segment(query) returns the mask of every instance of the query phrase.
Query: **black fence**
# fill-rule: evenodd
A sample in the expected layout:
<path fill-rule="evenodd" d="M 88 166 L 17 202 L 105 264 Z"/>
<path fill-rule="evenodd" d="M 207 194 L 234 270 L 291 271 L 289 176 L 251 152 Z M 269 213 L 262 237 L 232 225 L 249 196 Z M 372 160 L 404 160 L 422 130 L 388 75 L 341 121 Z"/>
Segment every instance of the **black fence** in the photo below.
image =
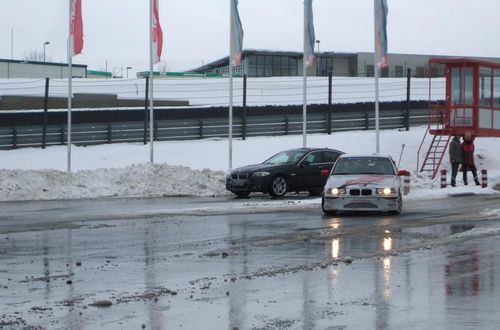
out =
<path fill-rule="evenodd" d="M 81 146 L 111 143 L 147 143 L 149 132 L 147 113 L 144 109 L 114 110 L 75 111 L 72 115 L 72 143 Z M 62 111 L 48 111 L 45 116 L 43 111 L 36 112 L 18 112 L 0 113 L 0 149 L 12 149 L 26 147 L 37 147 L 66 144 L 67 139 L 67 113 Z M 218 108 L 197 108 L 155 109 L 155 116 L 153 136 L 156 141 L 204 139 L 209 138 L 226 138 L 228 134 L 228 107 Z M 243 139 L 254 136 L 267 136 L 297 134 L 302 134 L 302 106 L 268 106 L 264 107 L 234 108 L 233 137 Z M 314 105 L 308 106 L 307 121 L 307 133 L 328 133 L 352 130 L 369 130 L 375 127 L 374 103 L 356 104 Z M 426 124 L 428 116 L 428 102 L 392 102 L 380 104 L 380 129 L 407 128 L 411 126 Z"/>

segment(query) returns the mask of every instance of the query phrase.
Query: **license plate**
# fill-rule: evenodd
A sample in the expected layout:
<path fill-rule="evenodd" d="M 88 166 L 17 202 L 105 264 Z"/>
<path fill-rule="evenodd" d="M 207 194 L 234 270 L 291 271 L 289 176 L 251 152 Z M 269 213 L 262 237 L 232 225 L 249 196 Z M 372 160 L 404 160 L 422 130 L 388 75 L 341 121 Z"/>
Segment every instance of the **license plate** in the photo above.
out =
<path fill-rule="evenodd" d="M 345 199 L 348 201 L 352 203 L 365 203 L 369 201 L 368 199 L 358 198 L 354 198 L 350 199 Z"/>
<path fill-rule="evenodd" d="M 232 185 L 236 187 L 240 187 L 244 186 L 244 181 L 240 180 L 234 180 L 232 184 L 234 184 Z"/>

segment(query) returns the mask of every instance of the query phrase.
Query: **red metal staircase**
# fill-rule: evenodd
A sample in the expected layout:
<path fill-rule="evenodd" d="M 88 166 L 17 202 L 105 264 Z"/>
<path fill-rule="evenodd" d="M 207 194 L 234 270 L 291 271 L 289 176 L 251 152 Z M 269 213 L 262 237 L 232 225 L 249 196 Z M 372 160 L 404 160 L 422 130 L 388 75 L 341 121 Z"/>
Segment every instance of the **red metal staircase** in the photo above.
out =
<path fill-rule="evenodd" d="M 420 168 L 420 172 L 428 172 L 433 180 L 436 176 L 445 154 L 450 140 L 452 135 L 433 135 L 433 137 L 429 147 L 426 153 L 421 167 Z"/>
<path fill-rule="evenodd" d="M 429 121 L 427 129 L 418 151 L 417 162 L 417 169 L 421 172 L 425 172 L 429 173 L 431 178 L 434 179 L 439 171 L 439 169 L 447 149 L 450 140 L 452 136 L 452 131 L 444 127 L 445 119 L 444 109 L 441 105 L 437 104 L 432 106 L 429 113 Z M 432 139 L 426 152 L 422 164 L 420 161 L 424 145 L 428 144 L 427 140 L 431 137 L 432 135 Z"/>

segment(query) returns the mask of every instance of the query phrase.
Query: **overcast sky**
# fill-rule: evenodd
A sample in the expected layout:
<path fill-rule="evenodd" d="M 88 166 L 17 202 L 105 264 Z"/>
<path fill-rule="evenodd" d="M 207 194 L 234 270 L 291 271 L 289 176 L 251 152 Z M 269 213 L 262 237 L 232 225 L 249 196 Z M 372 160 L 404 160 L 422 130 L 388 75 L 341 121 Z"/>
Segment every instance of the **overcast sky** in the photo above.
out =
<path fill-rule="evenodd" d="M 500 0 L 388 0 L 389 7 L 388 36 L 390 53 L 413 53 L 447 55 L 500 57 Z M 90 69 L 104 70 L 107 61 L 109 71 L 124 66 L 134 66 L 133 71 L 147 69 L 148 53 L 148 26 L 149 0 L 82 0 L 85 42 L 83 54 L 75 57 L 74 62 L 88 65 Z M 160 18 L 164 33 L 164 48 L 162 58 L 170 70 L 180 70 L 192 68 L 227 55 L 229 47 L 229 0 L 160 0 Z M 11 28 L 14 32 L 14 59 L 19 59 L 30 49 L 43 49 L 44 40 L 50 42 L 46 49 L 47 58 L 55 62 L 66 61 L 66 48 L 68 9 L 69 0 L 0 0 L 0 58 L 11 58 Z M 245 33 L 244 48 L 302 51 L 303 0 L 239 0 L 239 9 Z M 352 52 L 373 50 L 373 0 L 313 0 L 316 33 L 322 51 Z"/>

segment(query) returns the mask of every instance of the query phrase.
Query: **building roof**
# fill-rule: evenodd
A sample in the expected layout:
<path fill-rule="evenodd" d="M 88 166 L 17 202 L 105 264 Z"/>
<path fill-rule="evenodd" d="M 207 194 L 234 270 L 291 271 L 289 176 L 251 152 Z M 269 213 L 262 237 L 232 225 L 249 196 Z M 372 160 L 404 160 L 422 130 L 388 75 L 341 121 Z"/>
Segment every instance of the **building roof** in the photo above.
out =
<path fill-rule="evenodd" d="M 246 49 L 242 51 L 243 57 L 256 54 L 261 55 L 275 55 L 288 56 L 293 57 L 302 58 L 303 54 L 302 52 L 290 51 L 271 50 L 259 49 Z M 194 69 L 189 71 L 196 72 L 202 72 L 207 71 L 224 66 L 227 66 L 229 63 L 229 55 Z M 337 57 L 349 57 L 356 56 L 357 53 L 341 52 L 320 52 L 320 55 L 324 56 Z"/>
<path fill-rule="evenodd" d="M 443 64 L 445 65 L 450 64 L 478 64 L 484 66 L 493 67 L 499 69 L 500 69 L 500 61 L 496 58 L 497 62 L 493 62 L 485 60 L 478 58 L 468 58 L 458 57 L 448 58 L 443 57 L 439 58 L 433 58 L 430 63 Z"/>

